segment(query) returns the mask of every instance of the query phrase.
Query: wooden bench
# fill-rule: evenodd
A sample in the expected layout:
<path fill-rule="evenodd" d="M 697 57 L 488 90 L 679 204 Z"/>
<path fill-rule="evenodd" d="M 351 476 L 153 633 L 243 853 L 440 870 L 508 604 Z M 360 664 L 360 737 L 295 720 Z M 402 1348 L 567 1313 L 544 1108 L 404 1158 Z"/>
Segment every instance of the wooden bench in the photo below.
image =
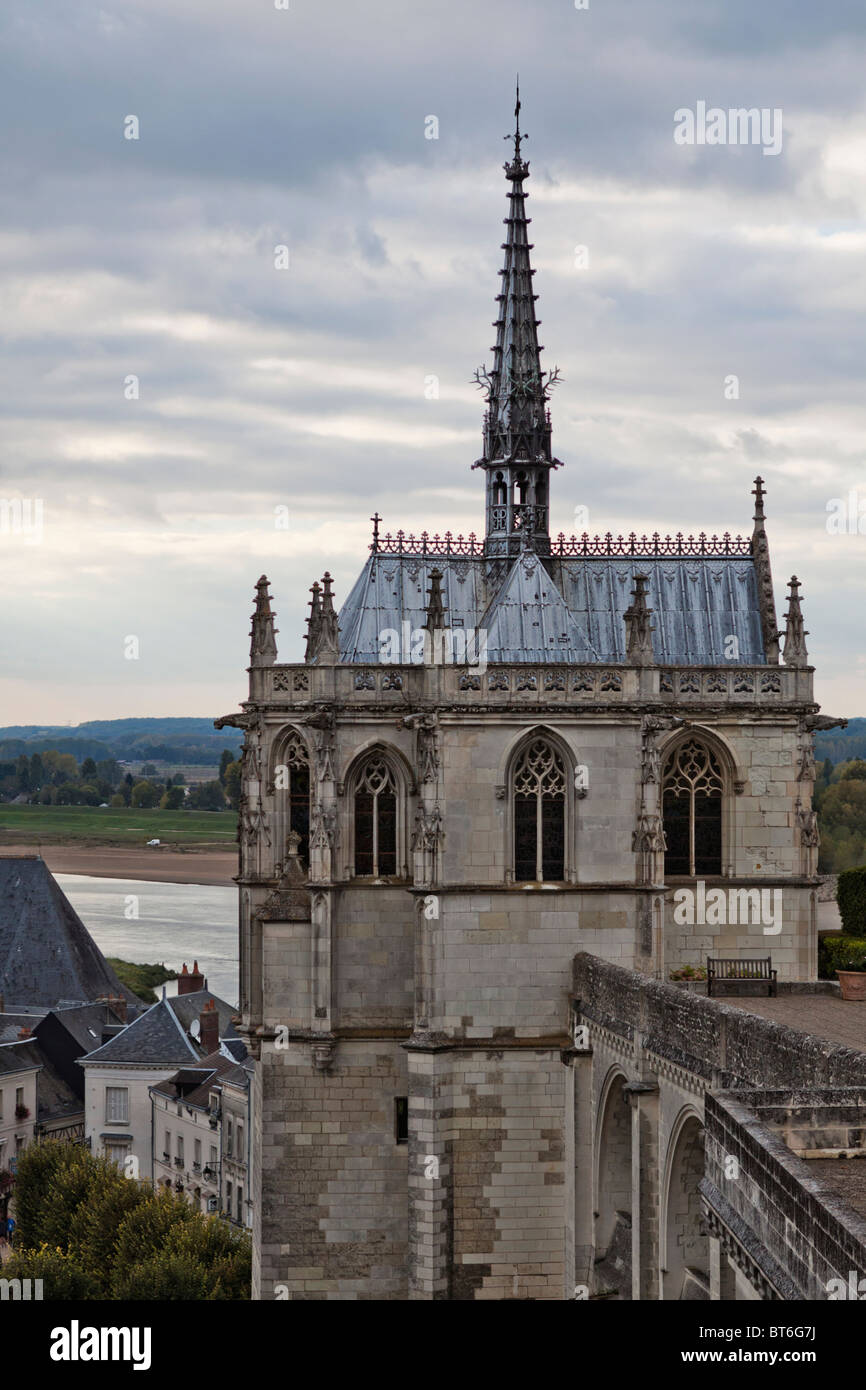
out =
<path fill-rule="evenodd" d="M 713 986 L 722 983 L 756 982 L 768 985 L 768 995 L 775 997 L 777 993 L 777 971 L 771 968 L 771 957 L 750 959 L 724 958 L 707 958 L 707 997 L 713 994 Z"/>

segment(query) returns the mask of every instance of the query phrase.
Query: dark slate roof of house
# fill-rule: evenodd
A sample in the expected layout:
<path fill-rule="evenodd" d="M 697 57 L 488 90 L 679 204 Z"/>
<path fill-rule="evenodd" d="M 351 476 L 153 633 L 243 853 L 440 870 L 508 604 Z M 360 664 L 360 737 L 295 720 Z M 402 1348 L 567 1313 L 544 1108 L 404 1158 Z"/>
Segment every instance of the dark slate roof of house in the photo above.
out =
<path fill-rule="evenodd" d="M 382 655 L 382 633 L 392 630 L 403 643 L 404 622 L 410 633 L 424 628 L 431 570 L 440 569 L 446 625 L 454 631 L 486 630 L 486 662 L 618 663 L 625 660 L 625 611 L 632 601 L 635 574 L 646 574 L 656 662 L 671 665 L 761 664 L 765 662 L 756 568 L 750 556 L 594 556 L 539 559 L 532 553 L 518 557 L 507 565 L 478 556 L 401 555 L 372 553 L 340 612 L 340 660 L 352 664 L 409 663 L 412 654 Z M 726 637 L 737 636 L 740 650 L 736 662 L 725 654 Z"/>
<path fill-rule="evenodd" d="M 203 1053 L 194 1035 L 189 1031 L 193 1024 L 198 1023 L 205 1003 L 215 1003 L 219 1021 L 219 1032 L 237 1036 L 231 1020 L 236 1011 L 228 1003 L 205 989 L 185 995 L 161 999 L 114 1037 L 82 1058 L 83 1062 L 132 1063 L 159 1066 L 176 1065 L 197 1066 Z"/>
<path fill-rule="evenodd" d="M 226 1057 L 222 1052 L 216 1052 L 201 1061 L 200 1067 L 194 1070 L 200 1075 L 199 1085 L 189 1089 L 189 1083 L 193 1078 L 193 1070 L 185 1068 L 174 1075 L 154 1085 L 150 1089 L 173 1100 L 181 1098 L 186 1105 L 207 1108 L 211 1090 L 224 1079 L 240 1079 L 246 1075 L 230 1057 Z"/>
<path fill-rule="evenodd" d="M 157 1066 L 188 1064 L 198 1060 L 198 1052 L 189 1039 L 167 1000 L 161 999 L 114 1037 L 79 1060 L 89 1062 L 151 1064 Z"/>
<path fill-rule="evenodd" d="M 219 1020 L 219 1037 L 237 1037 L 237 1033 L 232 1021 L 238 1010 L 205 988 L 188 994 L 172 996 L 167 1001 L 184 1028 L 188 1033 L 193 1022 L 198 1022 L 205 1004 L 214 1001 Z"/>
<path fill-rule="evenodd" d="M 30 1013 L 20 1011 L 10 1012 L 4 1011 L 0 1013 L 0 1044 L 17 1041 L 22 1028 L 33 1032 L 48 1011 L 43 1009 L 37 1012 Z"/>
<path fill-rule="evenodd" d="M 118 979 L 40 857 L 0 857 L 0 991 L 7 1000 L 20 1004 L 54 1007 L 61 1001 L 90 1002 L 105 995 L 121 996 L 134 1005 L 136 998 Z"/>
<path fill-rule="evenodd" d="M 0 1074 L 9 1074 L 20 1071 L 31 1070 L 43 1066 L 43 1059 L 39 1051 L 38 1045 L 31 1039 L 0 1045 Z"/>
<path fill-rule="evenodd" d="M 100 1003 L 62 1007 L 50 1011 L 53 1017 L 71 1036 L 86 1054 L 101 1045 L 104 1033 L 108 1030 L 118 1031 L 122 1022 L 108 1004 Z"/>

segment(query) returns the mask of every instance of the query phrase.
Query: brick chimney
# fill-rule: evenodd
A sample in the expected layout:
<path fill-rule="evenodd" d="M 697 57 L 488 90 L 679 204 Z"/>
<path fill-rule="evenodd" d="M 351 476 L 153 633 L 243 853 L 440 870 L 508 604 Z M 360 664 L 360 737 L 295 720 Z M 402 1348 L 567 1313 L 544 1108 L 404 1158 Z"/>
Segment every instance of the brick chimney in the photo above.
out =
<path fill-rule="evenodd" d="M 219 1018 L 215 1003 L 212 999 L 204 1007 L 200 1015 L 200 1035 L 199 1040 L 205 1055 L 209 1055 L 219 1050 Z"/>
<path fill-rule="evenodd" d="M 182 966 L 182 972 L 178 979 L 178 996 L 202 990 L 205 985 L 204 976 L 199 970 L 197 959 L 193 964 L 193 969 L 190 973 L 185 961 Z"/>

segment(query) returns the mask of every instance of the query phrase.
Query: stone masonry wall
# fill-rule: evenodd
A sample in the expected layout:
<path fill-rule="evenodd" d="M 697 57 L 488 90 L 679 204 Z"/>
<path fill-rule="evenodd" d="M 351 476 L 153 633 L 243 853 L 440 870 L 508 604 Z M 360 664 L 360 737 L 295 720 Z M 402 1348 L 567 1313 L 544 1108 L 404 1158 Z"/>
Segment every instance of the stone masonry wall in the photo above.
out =
<path fill-rule="evenodd" d="M 257 1070 L 259 1090 L 256 1109 L 264 1187 L 257 1174 L 256 1215 L 259 1263 L 253 1296 L 268 1299 L 276 1296 L 302 1300 L 406 1299 L 408 1145 L 395 1142 L 395 1097 L 407 1095 L 405 1054 L 394 1042 L 342 1041 L 327 1072 L 314 1068 L 309 1044 L 293 1043 L 282 1049 L 265 1043 Z"/>

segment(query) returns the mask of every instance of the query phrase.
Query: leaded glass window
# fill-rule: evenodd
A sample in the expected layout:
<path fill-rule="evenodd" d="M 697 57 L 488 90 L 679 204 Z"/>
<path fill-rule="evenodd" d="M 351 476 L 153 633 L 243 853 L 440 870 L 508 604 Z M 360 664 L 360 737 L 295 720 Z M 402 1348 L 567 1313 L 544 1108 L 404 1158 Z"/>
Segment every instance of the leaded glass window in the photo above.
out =
<path fill-rule="evenodd" d="M 722 871 L 722 808 L 723 778 L 717 758 L 706 745 L 695 739 L 689 739 L 674 749 L 666 762 L 663 779 L 663 809 L 666 840 L 665 873 L 672 876 L 720 875 Z"/>
<path fill-rule="evenodd" d="M 514 770 L 513 784 L 514 834 L 514 876 L 516 881 L 562 881 L 565 876 L 565 857 L 566 777 L 563 759 L 545 738 L 531 740 L 524 749 Z"/>
<path fill-rule="evenodd" d="M 383 877 L 397 875 L 397 788 L 393 772 L 381 754 L 368 758 L 356 788 L 354 802 L 355 830 L 355 874 L 359 876 Z"/>

